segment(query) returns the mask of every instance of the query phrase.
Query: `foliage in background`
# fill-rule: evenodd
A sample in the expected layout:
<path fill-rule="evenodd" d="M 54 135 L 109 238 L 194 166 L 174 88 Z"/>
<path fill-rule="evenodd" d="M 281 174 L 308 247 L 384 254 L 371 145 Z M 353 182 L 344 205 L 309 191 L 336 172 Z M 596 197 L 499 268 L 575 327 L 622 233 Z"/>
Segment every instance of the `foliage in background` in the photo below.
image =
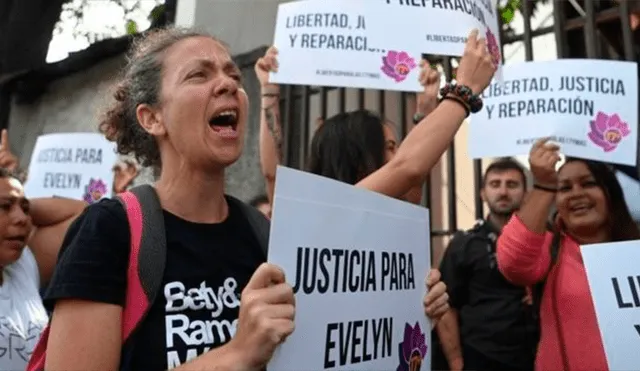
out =
<path fill-rule="evenodd" d="M 66 33 L 70 33 L 76 38 L 84 39 L 90 44 L 104 39 L 122 36 L 126 34 L 133 34 L 142 31 L 136 21 L 147 18 L 150 23 L 159 18 L 164 10 L 164 0 L 68 0 L 64 5 L 59 20 L 54 29 L 54 35 L 58 35 Z M 86 15 L 90 12 L 91 5 L 95 6 L 97 2 L 108 2 L 121 9 L 123 14 L 123 19 L 117 20 L 111 23 L 104 23 L 97 27 L 91 24 L 91 20 L 88 20 Z M 148 4 L 150 1 L 154 2 L 155 6 L 149 14 L 144 14 L 142 3 Z"/>

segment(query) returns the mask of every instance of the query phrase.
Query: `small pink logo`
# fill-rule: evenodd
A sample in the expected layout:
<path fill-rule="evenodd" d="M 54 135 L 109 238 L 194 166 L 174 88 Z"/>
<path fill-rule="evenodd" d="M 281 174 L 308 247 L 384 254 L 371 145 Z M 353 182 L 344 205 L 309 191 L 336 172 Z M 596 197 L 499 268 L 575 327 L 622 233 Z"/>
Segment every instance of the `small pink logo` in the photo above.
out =
<path fill-rule="evenodd" d="M 381 68 L 383 73 L 397 82 L 401 82 L 405 80 L 407 76 L 417 65 L 414 59 L 409 56 L 406 52 L 389 51 L 387 55 L 382 58 L 383 64 Z"/>
<path fill-rule="evenodd" d="M 95 179 L 91 178 L 88 184 L 85 188 L 85 193 L 83 196 L 84 201 L 88 203 L 88 204 L 92 204 L 100 200 L 107 192 L 107 187 L 105 183 L 100 179 Z"/>
<path fill-rule="evenodd" d="M 501 63 L 501 54 L 499 45 L 495 36 L 490 29 L 487 29 L 486 36 L 487 45 L 493 64 L 496 69 Z"/>
<path fill-rule="evenodd" d="M 588 134 L 589 139 L 595 144 L 600 147 L 606 152 L 610 152 L 615 150 L 624 137 L 628 136 L 630 133 L 629 125 L 621 120 L 618 114 L 614 114 L 610 116 L 602 112 L 598 112 L 595 119 L 589 123 L 591 130 Z"/>

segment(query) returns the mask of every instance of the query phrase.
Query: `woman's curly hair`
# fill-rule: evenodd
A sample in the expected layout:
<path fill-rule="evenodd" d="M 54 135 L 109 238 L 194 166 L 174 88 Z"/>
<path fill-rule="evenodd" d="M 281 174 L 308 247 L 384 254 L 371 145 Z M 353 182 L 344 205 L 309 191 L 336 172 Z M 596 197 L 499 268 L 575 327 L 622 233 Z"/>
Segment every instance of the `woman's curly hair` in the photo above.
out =
<path fill-rule="evenodd" d="M 163 54 L 171 46 L 182 40 L 194 37 L 204 37 L 215 38 L 206 33 L 184 28 L 165 28 L 150 31 L 134 41 L 129 53 L 126 66 L 113 94 L 114 101 L 101 116 L 99 127 L 100 132 L 104 134 L 107 139 L 116 143 L 118 153 L 124 155 L 133 155 L 142 166 L 149 166 L 157 169 L 161 167 L 160 152 L 155 138 L 144 130 L 137 120 L 136 109 L 141 104 L 155 105 L 159 102 L 161 89 Z"/>

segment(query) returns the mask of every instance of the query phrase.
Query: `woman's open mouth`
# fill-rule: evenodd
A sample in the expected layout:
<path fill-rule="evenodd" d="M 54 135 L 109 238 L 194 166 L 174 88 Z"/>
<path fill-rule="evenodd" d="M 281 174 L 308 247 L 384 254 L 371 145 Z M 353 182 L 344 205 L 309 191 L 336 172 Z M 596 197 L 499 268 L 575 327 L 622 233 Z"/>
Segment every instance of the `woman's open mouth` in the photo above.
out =
<path fill-rule="evenodd" d="M 226 109 L 215 114 L 209 121 L 209 125 L 213 131 L 219 135 L 224 138 L 228 138 L 232 139 L 237 138 L 238 134 L 236 128 L 237 130 L 237 122 L 238 114 L 237 109 Z"/>

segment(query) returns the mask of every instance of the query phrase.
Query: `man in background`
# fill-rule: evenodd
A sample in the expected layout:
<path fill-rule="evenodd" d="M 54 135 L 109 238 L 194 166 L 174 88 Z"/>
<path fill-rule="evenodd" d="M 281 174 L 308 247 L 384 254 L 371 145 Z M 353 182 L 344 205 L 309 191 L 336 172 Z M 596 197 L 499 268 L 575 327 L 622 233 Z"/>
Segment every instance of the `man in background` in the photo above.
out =
<path fill-rule="evenodd" d="M 486 219 L 478 222 L 472 229 L 455 235 L 445 252 L 440 268 L 443 282 L 447 284 L 451 309 L 436 326 L 439 340 L 451 370 L 504 371 L 533 371 L 535 354 L 538 339 L 537 321 L 534 316 L 530 298 L 525 288 L 512 285 L 499 272 L 495 256 L 496 242 L 502 228 L 520 206 L 526 192 L 526 175 L 521 165 L 510 159 L 502 159 L 490 165 L 484 176 L 480 197 L 488 204 L 490 212 Z"/>

